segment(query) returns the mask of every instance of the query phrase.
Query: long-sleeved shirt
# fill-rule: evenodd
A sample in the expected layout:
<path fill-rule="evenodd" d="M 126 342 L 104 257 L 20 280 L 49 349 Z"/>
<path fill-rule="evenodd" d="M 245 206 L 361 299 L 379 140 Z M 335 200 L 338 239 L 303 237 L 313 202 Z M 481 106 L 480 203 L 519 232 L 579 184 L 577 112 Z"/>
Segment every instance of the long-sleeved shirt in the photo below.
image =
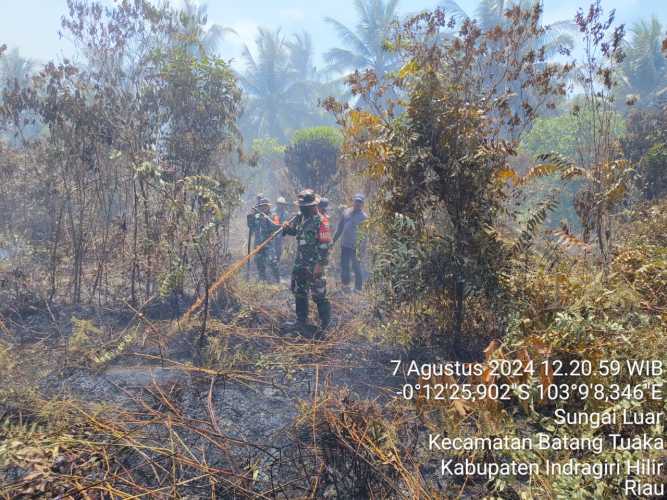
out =
<path fill-rule="evenodd" d="M 328 263 L 329 244 L 320 242 L 319 234 L 320 232 L 321 219 L 319 214 L 317 213 L 309 217 L 304 217 L 301 213 L 296 217 L 294 221 L 282 231 L 287 235 L 296 236 L 297 245 L 296 258 L 293 267 L 312 270 L 316 263 L 326 267 Z"/>
<path fill-rule="evenodd" d="M 270 216 L 264 213 L 259 212 L 255 212 L 247 216 L 247 223 L 252 232 L 256 246 L 264 242 L 273 232 L 277 230 L 280 226 L 272 221 Z"/>
<path fill-rule="evenodd" d="M 349 208 L 344 211 L 343 216 L 339 222 L 334 238 L 335 241 L 341 238 L 341 247 L 356 249 L 357 242 L 358 226 L 362 223 L 369 217 L 363 210 L 354 210 L 354 208 Z"/>

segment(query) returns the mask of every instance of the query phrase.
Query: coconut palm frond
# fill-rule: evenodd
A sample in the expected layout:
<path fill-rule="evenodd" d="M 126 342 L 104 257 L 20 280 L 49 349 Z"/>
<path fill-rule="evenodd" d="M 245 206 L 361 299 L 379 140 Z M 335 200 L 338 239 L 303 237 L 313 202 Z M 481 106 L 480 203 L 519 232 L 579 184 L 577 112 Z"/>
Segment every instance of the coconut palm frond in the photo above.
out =
<path fill-rule="evenodd" d="M 465 20 L 470 18 L 469 14 L 462 8 L 459 5 L 456 1 L 452 0 L 444 0 L 438 5 L 443 9 L 446 14 L 455 19 L 459 23 Z"/>

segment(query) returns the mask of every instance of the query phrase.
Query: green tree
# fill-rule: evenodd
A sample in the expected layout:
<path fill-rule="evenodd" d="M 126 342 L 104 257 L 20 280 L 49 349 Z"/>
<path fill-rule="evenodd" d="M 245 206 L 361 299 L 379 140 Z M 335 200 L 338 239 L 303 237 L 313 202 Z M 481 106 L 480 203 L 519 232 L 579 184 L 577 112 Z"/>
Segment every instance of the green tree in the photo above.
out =
<path fill-rule="evenodd" d="M 288 185 L 284 160 L 284 154 L 286 147 L 274 138 L 265 137 L 253 139 L 251 146 L 252 155 L 256 162 L 255 166 L 239 165 L 237 176 L 246 188 L 248 203 L 254 203 L 256 193 L 262 193 L 267 197 L 272 200 L 281 195 L 286 195 L 292 192 L 292 186 Z"/>
<path fill-rule="evenodd" d="M 626 133 L 622 136 L 620 140 L 624 155 L 626 159 L 633 163 L 637 164 L 654 144 L 667 142 L 667 134 L 666 125 L 667 117 L 664 110 L 653 108 L 634 108 L 625 117 L 627 128 Z"/>
<path fill-rule="evenodd" d="M 18 48 L 6 51 L 6 46 L 4 46 L 5 50 L 0 50 L 0 93 L 5 89 L 9 92 L 27 87 L 30 83 L 35 71 L 36 66 L 35 62 L 20 55 L 20 52 Z M 43 126 L 34 114 L 25 111 L 19 121 L 22 123 L 18 134 L 9 134 L 5 137 L 9 143 L 16 146 L 20 141 L 19 136 L 25 139 L 32 139 L 38 136 Z M 16 117 L 13 121 L 16 125 L 18 117 Z"/>
<path fill-rule="evenodd" d="M 640 170 L 642 176 L 641 181 L 644 193 L 648 200 L 659 198 L 667 194 L 667 146 L 664 144 L 655 144 L 648 152 L 641 161 Z"/>
<path fill-rule="evenodd" d="M 580 107 L 576 98 L 569 107 L 575 106 L 579 108 L 578 116 L 574 116 L 570 109 L 558 115 L 539 117 L 533 122 L 531 129 L 522 135 L 520 146 L 521 151 L 533 158 L 547 153 L 554 152 L 573 159 L 586 151 L 590 151 L 593 139 L 592 132 L 588 124 L 593 118 L 592 112 Z M 624 117 L 618 113 L 612 113 L 610 119 L 610 132 L 614 139 L 618 140 L 624 135 L 626 127 Z"/>
<path fill-rule="evenodd" d="M 556 153 L 566 158 L 581 159 L 580 155 L 591 150 L 591 144 L 593 140 L 591 129 L 588 124 L 593 117 L 591 112 L 581 111 L 582 116 L 576 117 L 568 110 L 557 116 L 548 116 L 536 118 L 529 131 L 522 135 L 520 145 L 520 152 L 527 155 L 531 161 L 545 154 Z M 535 206 L 556 192 L 557 206 L 546 223 L 553 228 L 564 221 L 575 230 L 581 229 L 574 206 L 574 195 L 582 186 L 582 180 L 573 180 L 564 185 L 558 172 L 535 180 L 526 190 L 528 194 L 527 207 Z M 625 131 L 625 122 L 621 114 L 615 113 L 611 132 L 616 140 L 622 137 Z"/>
<path fill-rule="evenodd" d="M 291 40 L 287 40 L 286 44 L 288 48 L 290 64 L 295 72 L 298 79 L 303 82 L 316 82 L 319 78 L 318 72 L 314 60 L 314 52 L 311 35 L 305 30 L 301 33 L 297 33 L 293 35 Z"/>
<path fill-rule="evenodd" d="M 311 113 L 310 117 L 305 117 L 301 125 L 333 125 L 335 120 L 320 106 L 320 102 L 329 96 L 342 96 L 343 89 L 338 81 L 329 79 L 327 73 L 320 70 L 316 66 L 311 34 L 305 31 L 294 34 L 286 43 L 288 48 L 290 64 L 295 72 L 298 83 L 295 90 L 309 106 Z"/>
<path fill-rule="evenodd" d="M 201 39 L 195 44 L 203 50 L 193 54 L 191 40 L 175 36 L 175 40 L 164 50 L 152 50 L 149 62 L 155 69 L 147 82 L 151 90 L 146 97 L 155 100 L 157 111 L 154 118 L 159 124 L 160 135 L 156 142 L 159 162 L 145 161 L 135 168 L 140 185 L 140 191 L 150 246 L 159 249 L 170 267 L 161 269 L 161 294 L 169 289 L 163 284 L 174 282 L 177 286 L 171 291 L 178 294 L 184 291 L 180 279 L 172 280 L 173 276 L 182 276 L 186 269 L 193 279 L 192 284 L 196 295 L 203 296 L 202 323 L 198 346 L 200 354 L 207 336 L 207 322 L 211 298 L 208 291 L 221 266 L 221 260 L 227 251 L 226 228 L 232 210 L 240 194 L 239 184 L 229 177 L 220 165 L 236 155 L 240 142 L 237 121 L 241 111 L 241 92 L 234 73 L 226 62 L 205 49 L 205 34 L 200 32 Z"/>
<path fill-rule="evenodd" d="M 241 94 L 234 75 L 229 66 L 222 59 L 191 56 L 188 45 L 174 47 L 155 62 L 160 68 L 160 80 L 154 83 L 161 103 L 161 121 L 167 132 L 163 138 L 165 147 L 164 153 L 172 166 L 180 167 L 182 175 L 196 175 L 206 171 L 210 167 L 213 157 L 221 149 L 226 153 L 234 148 L 239 138 L 235 120 L 240 112 L 240 102 Z"/>
<path fill-rule="evenodd" d="M 343 135 L 336 129 L 331 127 L 315 127 L 297 130 L 294 134 L 292 140 L 285 150 L 285 163 L 291 183 L 299 190 L 310 187 L 320 194 L 329 196 L 334 192 L 339 180 L 338 158 Z"/>

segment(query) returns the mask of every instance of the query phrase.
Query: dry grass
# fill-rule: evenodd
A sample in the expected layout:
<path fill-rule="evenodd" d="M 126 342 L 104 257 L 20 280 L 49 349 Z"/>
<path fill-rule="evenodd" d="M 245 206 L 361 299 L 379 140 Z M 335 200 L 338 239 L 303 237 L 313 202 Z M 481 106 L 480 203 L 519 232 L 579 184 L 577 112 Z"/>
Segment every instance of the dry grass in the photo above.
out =
<path fill-rule="evenodd" d="M 283 332 L 279 326 L 291 313 L 290 296 L 276 286 L 236 282 L 227 289 L 241 306 L 224 318 L 215 318 L 208 321 L 208 343 L 202 364 L 196 365 L 182 356 L 184 344 L 190 346 L 201 325 L 196 317 L 175 327 L 170 321 L 152 321 L 138 308 L 129 326 L 100 339 L 88 334 L 73 349 L 71 336 L 58 342 L 39 342 L 21 348 L 6 341 L 1 354 L 10 360 L 19 354 L 24 363 L 5 363 L 1 371 L 5 381 L 0 399 L 0 414 L 3 420 L 0 472 L 4 479 L 0 494 L 5 498 L 176 498 L 193 494 L 208 498 L 315 498 L 328 491 L 352 491 L 339 481 L 340 474 L 369 491 L 393 492 L 400 497 L 420 485 L 409 478 L 414 465 L 403 465 L 394 426 L 405 433 L 409 422 L 385 419 L 377 403 L 356 401 L 338 386 L 335 374 L 365 364 L 364 353 L 356 350 L 365 340 L 359 335 L 364 299 L 333 295 L 333 310 L 340 320 L 321 341 Z M 219 414 L 220 394 L 231 386 L 261 396 L 264 387 L 279 394 L 300 410 L 291 430 L 301 429 L 305 417 L 314 433 L 305 443 L 298 432 L 279 434 L 278 442 L 267 442 L 244 435 L 244 421 Z M 115 401 L 96 401 L 68 390 L 45 389 L 44 381 L 51 378 L 65 385 L 72 370 L 98 381 L 120 367 L 129 374 L 153 367 L 180 375 L 136 388 L 114 383 Z M 295 377 L 308 382 L 297 401 L 291 392 Z M 384 438 L 377 425 L 386 426 Z M 356 482 L 349 473 L 360 474 Z"/>

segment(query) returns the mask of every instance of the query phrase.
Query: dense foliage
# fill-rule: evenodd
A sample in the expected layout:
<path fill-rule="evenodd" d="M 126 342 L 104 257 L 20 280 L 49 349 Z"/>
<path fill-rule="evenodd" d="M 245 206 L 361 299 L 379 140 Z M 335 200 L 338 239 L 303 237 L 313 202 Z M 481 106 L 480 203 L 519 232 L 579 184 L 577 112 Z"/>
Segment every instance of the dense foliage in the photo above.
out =
<path fill-rule="evenodd" d="M 294 134 L 292 140 L 285 150 L 285 163 L 289 179 L 292 185 L 298 190 L 308 187 L 323 195 L 330 195 L 336 191 L 336 184 L 340 183 L 339 154 L 342 137 L 339 131 L 329 126 L 297 130 Z"/>
<path fill-rule="evenodd" d="M 509 254 L 490 228 L 509 214 L 502 205 L 507 195 L 506 180 L 513 175 L 507 161 L 515 154 L 517 144 L 510 139 L 518 129 L 526 127 L 538 110 L 526 101 L 520 114 L 508 102 L 515 97 L 510 88 L 519 81 L 546 106 L 564 92 L 562 77 L 570 68 L 544 62 L 541 55 L 525 47 L 545 29 L 539 25 L 540 11 L 537 5 L 533 11 L 514 9 L 508 12 L 511 22 L 507 28 L 482 31 L 471 21 L 465 20 L 456 38 L 442 41 L 436 35 L 441 30 L 451 28 L 452 24 L 442 11 L 416 17 L 405 24 L 395 37 L 394 47 L 406 63 L 391 82 L 405 97 L 396 103 L 406 113 L 379 115 L 338 107 L 348 138 L 347 148 L 349 157 L 367 162 L 367 174 L 377 180 L 378 186 L 375 227 L 379 228 L 386 245 L 380 247 L 377 263 L 377 285 L 390 303 L 431 304 L 434 324 L 425 329 L 460 336 L 464 296 L 471 305 L 481 301 L 494 312 L 504 309 L 501 276 L 509 271 Z M 355 91 L 372 99 L 376 77 L 367 73 L 351 82 Z M 498 83 L 491 77 L 499 64 L 508 67 L 507 82 Z M 496 320 L 487 318 L 490 333 Z M 396 248 L 397 242 L 403 242 L 404 252 Z"/>
<path fill-rule="evenodd" d="M 71 0 L 71 16 L 63 19 L 63 26 L 77 42 L 86 47 L 87 65 L 78 66 L 71 62 L 49 63 L 24 86 L 16 84 L 4 90 L 3 118 L 19 133 L 36 120 L 45 125 L 45 133 L 8 155 L 10 164 L 3 171 L 5 183 L 24 187 L 34 195 L 27 199 L 16 190 L 6 200 L 16 208 L 3 222 L 5 231 L 29 239 L 34 247 L 31 265 L 37 266 L 34 287 L 42 288 L 42 276 L 48 281 L 48 301 L 66 293 L 73 303 L 96 300 L 101 303 L 127 298 L 131 304 L 153 300 L 157 293 L 183 292 L 175 276 L 186 277 L 185 265 L 190 266 L 193 287 L 204 290 L 225 249 L 225 220 L 238 195 L 238 186 L 224 175 L 218 165 L 235 152 L 240 138 L 236 128 L 241 96 L 233 74 L 224 61 L 191 51 L 192 39 L 184 39 L 171 21 L 176 13 L 141 2 L 110 7 Z M 33 216 L 47 222 L 41 231 L 29 233 Z M 30 159 L 30 167 L 19 166 L 20 158 Z"/>
<path fill-rule="evenodd" d="M 644 197 L 651 199 L 659 198 L 665 195 L 667 191 L 665 184 L 665 170 L 667 166 L 665 162 L 664 151 L 667 140 L 667 117 L 664 107 L 655 109 L 633 111 L 628 117 L 628 133 L 620 140 L 625 156 L 637 166 L 636 185 Z"/>

